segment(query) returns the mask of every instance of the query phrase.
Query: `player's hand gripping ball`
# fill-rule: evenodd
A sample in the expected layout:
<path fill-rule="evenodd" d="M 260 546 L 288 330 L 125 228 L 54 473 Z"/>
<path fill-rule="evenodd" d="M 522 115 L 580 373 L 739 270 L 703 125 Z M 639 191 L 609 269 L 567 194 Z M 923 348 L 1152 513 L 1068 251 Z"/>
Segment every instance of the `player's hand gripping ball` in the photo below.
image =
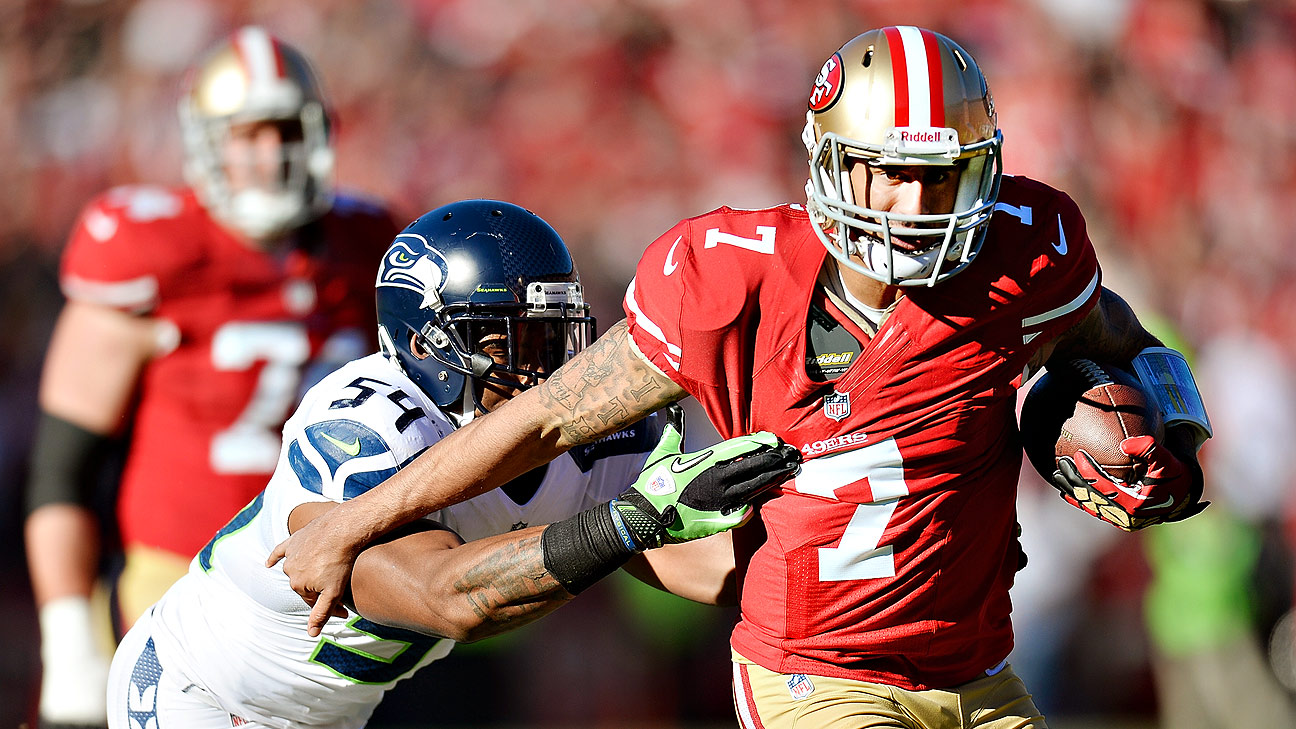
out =
<path fill-rule="evenodd" d="M 1154 524 L 1180 520 L 1202 511 L 1202 476 L 1197 464 L 1182 461 L 1163 445 L 1164 427 L 1159 412 L 1134 375 L 1119 368 L 1079 358 L 1062 364 L 1051 363 L 1048 371 L 1033 386 L 1022 405 L 1021 428 L 1023 447 L 1034 468 L 1070 503 L 1128 532 Z"/>

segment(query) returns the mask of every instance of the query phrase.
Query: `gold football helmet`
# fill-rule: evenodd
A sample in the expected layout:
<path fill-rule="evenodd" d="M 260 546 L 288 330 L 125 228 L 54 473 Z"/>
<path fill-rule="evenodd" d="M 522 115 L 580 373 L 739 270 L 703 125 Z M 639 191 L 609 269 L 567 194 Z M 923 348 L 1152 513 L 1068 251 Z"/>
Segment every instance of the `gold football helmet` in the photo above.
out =
<path fill-rule="evenodd" d="M 272 238 L 321 215 L 331 207 L 333 158 L 328 116 L 315 74 L 303 54 L 258 27 L 250 26 L 239 29 L 210 52 L 187 76 L 178 108 L 185 151 L 185 175 L 206 208 L 222 223 L 258 241 Z M 233 130 L 253 122 L 277 122 L 280 130 L 278 170 L 260 184 L 237 183 L 231 179 L 231 161 L 226 154 Z"/>
<path fill-rule="evenodd" d="M 803 140 L 810 153 L 810 173 L 807 185 L 808 205 L 817 235 L 835 258 L 851 269 L 890 285 L 933 285 L 965 269 L 980 249 L 995 205 L 1002 176 L 1001 135 L 987 81 L 971 55 L 946 36 L 924 29 L 903 25 L 867 31 L 845 44 L 823 65 L 810 96 Z M 850 163 L 861 161 L 871 165 L 951 165 L 961 169 L 954 209 L 947 214 L 902 215 L 868 208 L 859 203 L 849 177 Z M 914 251 L 893 246 L 893 235 L 928 243 Z M 895 223 L 910 224 L 901 230 Z"/>

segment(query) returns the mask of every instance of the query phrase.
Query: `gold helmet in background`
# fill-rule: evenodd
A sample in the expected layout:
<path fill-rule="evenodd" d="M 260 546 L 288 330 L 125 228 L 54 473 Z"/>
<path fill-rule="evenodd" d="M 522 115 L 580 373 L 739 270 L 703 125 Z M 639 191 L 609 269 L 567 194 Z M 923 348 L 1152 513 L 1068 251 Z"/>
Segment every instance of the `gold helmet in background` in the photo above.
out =
<path fill-rule="evenodd" d="M 304 55 L 257 26 L 241 28 L 211 51 L 187 76 L 178 108 L 185 151 L 185 177 L 214 218 L 256 240 L 270 239 L 321 215 L 331 207 L 333 159 L 328 115 L 316 77 Z M 243 162 L 230 159 L 227 151 L 233 130 L 256 122 L 274 122 L 280 128 L 279 169 L 260 184 L 239 183 L 231 179 L 232 166 Z"/>
<path fill-rule="evenodd" d="M 941 34 L 907 25 L 867 31 L 845 44 L 823 65 L 811 94 L 803 139 L 810 154 L 808 205 L 818 236 L 833 256 L 850 268 L 889 285 L 933 285 L 966 268 L 981 247 L 996 201 L 1002 176 L 1001 139 L 989 86 L 974 59 L 956 43 Z M 864 207 L 850 184 L 849 166 L 854 160 L 876 165 L 957 165 L 961 171 L 954 209 L 947 214 L 901 215 Z M 894 247 L 891 238 L 901 236 L 930 243 L 913 252 Z M 902 230 L 895 223 L 911 224 Z"/>

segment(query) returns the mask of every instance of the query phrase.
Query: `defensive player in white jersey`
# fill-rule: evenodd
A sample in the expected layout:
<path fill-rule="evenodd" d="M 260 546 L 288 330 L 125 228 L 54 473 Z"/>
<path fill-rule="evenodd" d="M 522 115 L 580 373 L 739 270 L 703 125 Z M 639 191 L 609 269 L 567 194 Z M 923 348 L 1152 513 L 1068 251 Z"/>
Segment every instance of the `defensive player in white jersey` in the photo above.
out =
<path fill-rule="evenodd" d="M 195 729 L 236 726 L 353 728 L 362 726 L 393 683 L 448 653 L 455 640 L 472 640 L 514 628 L 544 615 L 645 549 L 717 533 L 745 521 L 747 498 L 795 471 L 798 455 L 767 433 L 735 439 L 681 459 L 679 427 L 648 418 L 469 501 L 452 506 L 360 555 L 348 604 L 319 630 L 307 631 L 308 611 L 280 569 L 267 569 L 264 562 L 274 546 L 310 519 L 382 482 L 457 427 L 546 377 L 591 339 L 593 327 L 572 260 L 560 237 L 539 216 L 507 203 L 475 199 L 448 205 L 423 215 L 397 236 L 385 255 L 376 283 L 381 351 L 345 365 L 312 388 L 286 426 L 278 466 L 266 489 L 215 535 L 193 560 L 189 573 L 146 613 L 124 639 L 113 660 L 109 686 L 110 728 Z"/>

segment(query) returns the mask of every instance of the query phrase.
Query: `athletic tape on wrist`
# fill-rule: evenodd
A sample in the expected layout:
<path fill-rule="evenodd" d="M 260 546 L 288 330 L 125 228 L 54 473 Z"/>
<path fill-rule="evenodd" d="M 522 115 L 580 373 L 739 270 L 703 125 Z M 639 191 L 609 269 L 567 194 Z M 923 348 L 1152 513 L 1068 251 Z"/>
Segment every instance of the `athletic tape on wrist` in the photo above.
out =
<path fill-rule="evenodd" d="M 615 506 L 606 502 L 548 526 L 540 536 L 546 570 L 558 580 L 569 593 L 575 595 L 622 566 L 638 550 L 634 548 L 629 532 L 619 518 L 614 518 Z"/>

